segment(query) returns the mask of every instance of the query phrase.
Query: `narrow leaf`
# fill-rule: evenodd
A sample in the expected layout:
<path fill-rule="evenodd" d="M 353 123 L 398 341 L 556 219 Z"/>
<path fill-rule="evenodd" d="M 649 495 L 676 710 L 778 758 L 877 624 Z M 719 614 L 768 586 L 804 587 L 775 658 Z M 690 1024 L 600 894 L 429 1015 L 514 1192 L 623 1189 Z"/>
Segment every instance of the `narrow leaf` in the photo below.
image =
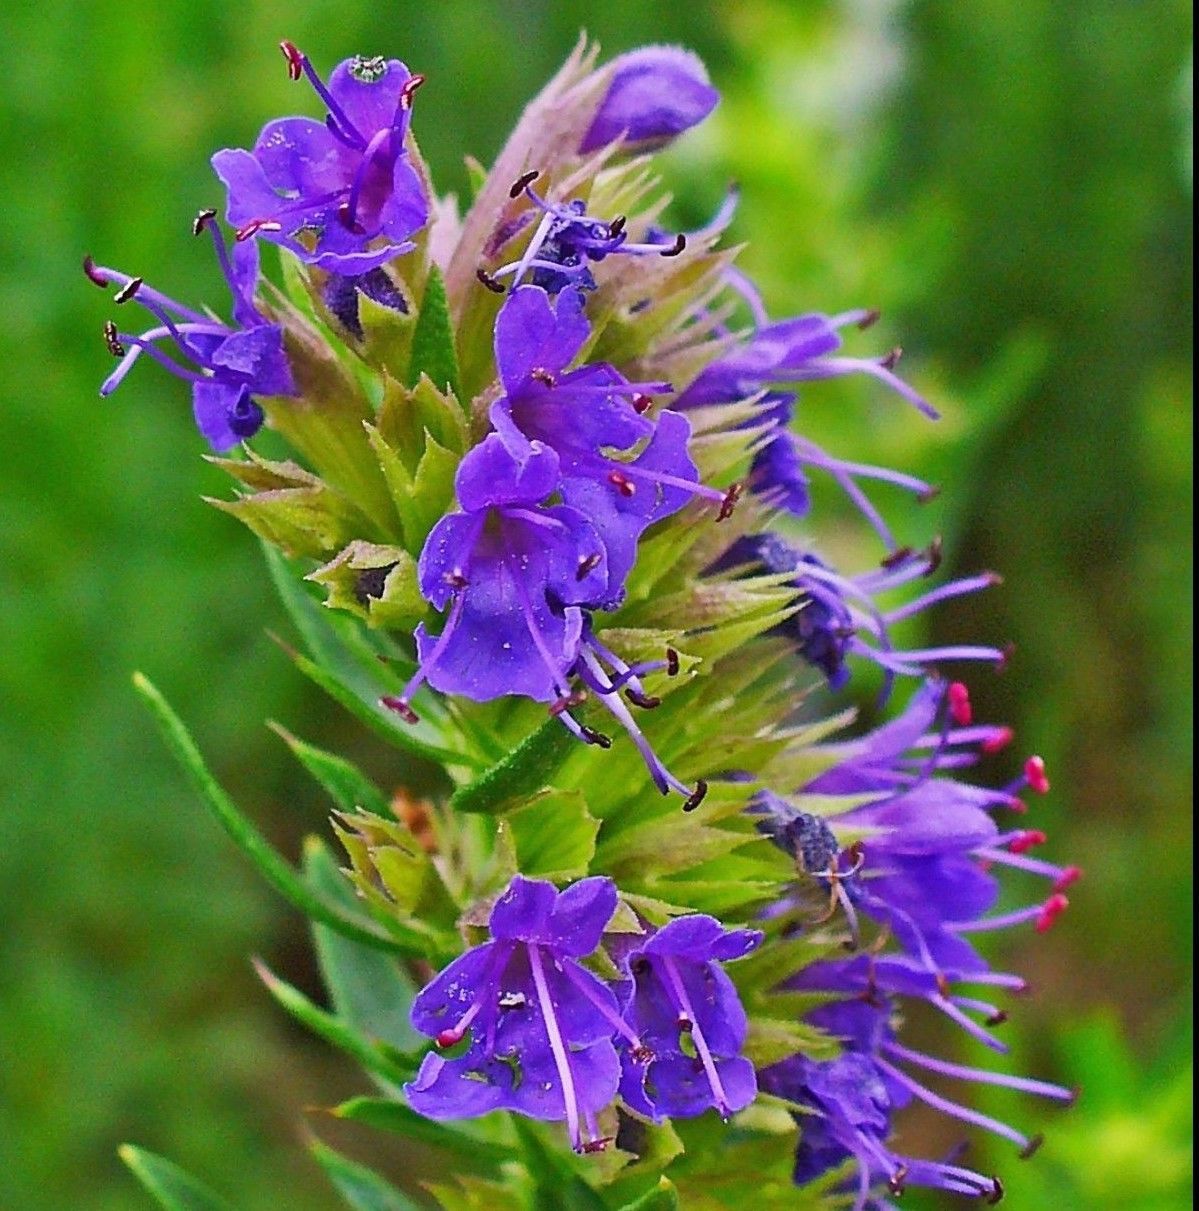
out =
<path fill-rule="evenodd" d="M 314 924 L 313 933 L 320 969 L 339 1019 L 357 1032 L 401 1049 L 417 1049 L 424 1041 L 409 1023 L 408 1011 L 416 991 L 412 980 L 394 958 L 350 940 L 322 925 Z M 305 846 L 304 874 L 317 892 L 352 909 L 356 902 L 353 888 L 337 866 L 331 853 L 319 840 L 312 838 Z"/>
<path fill-rule="evenodd" d="M 392 814 L 385 796 L 351 762 L 301 740 L 279 725 L 272 723 L 271 727 L 284 741 L 296 757 L 329 794 L 336 804 L 345 812 L 365 811 L 391 820 Z"/>
<path fill-rule="evenodd" d="M 401 1101 L 383 1098 L 355 1097 L 336 1107 L 332 1112 L 339 1118 L 363 1124 L 379 1130 L 389 1131 L 453 1153 L 457 1164 L 473 1171 L 493 1172 L 499 1165 L 513 1157 L 513 1151 L 510 1147 L 488 1140 L 418 1114 Z"/>
<path fill-rule="evenodd" d="M 254 959 L 254 968 L 269 992 L 283 1008 L 317 1036 L 355 1058 L 364 1068 L 385 1080 L 390 1088 L 397 1088 L 415 1075 L 418 1064 L 416 1057 L 405 1057 L 393 1048 L 386 1047 L 366 1038 L 337 1017 L 318 1007 L 298 990 L 276 976 L 259 960 Z"/>
<path fill-rule="evenodd" d="M 197 747 L 183 723 L 153 684 L 138 672 L 133 679 L 135 689 L 153 712 L 165 740 L 203 800 L 235 843 L 250 860 L 272 887 L 308 916 L 364 944 L 389 950 L 420 950 L 414 939 L 407 943 L 384 932 L 381 927 L 364 917 L 352 915 L 314 892 L 287 861 L 270 845 L 251 821 L 242 814 L 208 769 Z"/>
<path fill-rule="evenodd" d="M 172 1162 L 153 1153 L 129 1144 L 118 1147 L 118 1155 L 165 1211 L 232 1211 L 231 1206 L 212 1191 Z"/>
<path fill-rule="evenodd" d="M 664 1176 L 659 1178 L 658 1184 L 642 1196 L 624 1205 L 620 1211 L 675 1211 L 679 1206 L 679 1202 L 677 1190 L 671 1181 Z"/>
<path fill-rule="evenodd" d="M 461 398 L 457 358 L 455 350 L 453 330 L 444 283 L 439 269 L 434 265 L 430 270 L 413 337 L 411 357 L 407 382 L 413 387 L 424 373 L 441 390 L 448 388 Z"/>
<path fill-rule="evenodd" d="M 511 839 L 518 869 L 528 877 L 567 879 L 585 876 L 595 852 L 599 822 L 588 813 L 586 801 L 581 791 L 555 791 L 536 796 L 532 802 L 504 816 L 500 823 L 501 835 Z"/>
<path fill-rule="evenodd" d="M 310 1143 L 310 1151 L 348 1205 L 356 1211 L 419 1211 L 419 1205 L 369 1168 L 345 1157 L 317 1140 Z"/>

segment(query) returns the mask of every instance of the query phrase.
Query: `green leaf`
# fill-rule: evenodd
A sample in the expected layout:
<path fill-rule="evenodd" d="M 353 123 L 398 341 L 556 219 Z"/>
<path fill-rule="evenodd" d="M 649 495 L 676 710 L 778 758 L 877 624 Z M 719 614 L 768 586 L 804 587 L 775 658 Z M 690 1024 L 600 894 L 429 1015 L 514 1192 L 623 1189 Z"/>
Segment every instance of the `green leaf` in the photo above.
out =
<path fill-rule="evenodd" d="M 278 978 L 260 960 L 254 959 L 254 967 L 259 977 L 279 1004 L 314 1034 L 353 1057 L 365 1068 L 387 1083 L 387 1087 L 396 1089 L 415 1075 L 420 1062 L 416 1056 L 404 1056 L 397 1051 L 366 1038 L 337 1017 L 318 1007 L 293 986 Z"/>
<path fill-rule="evenodd" d="M 401 1101 L 370 1097 L 355 1097 L 334 1108 L 332 1113 L 339 1118 L 363 1124 L 379 1130 L 389 1131 L 454 1154 L 456 1166 L 475 1172 L 493 1172 L 503 1163 L 514 1158 L 513 1149 L 450 1125 L 430 1119 L 418 1114 Z"/>
<path fill-rule="evenodd" d="M 548 718 L 537 730 L 527 737 L 506 757 L 494 765 L 472 782 L 456 791 L 450 799 L 450 806 L 458 811 L 496 814 L 546 788 L 551 778 L 578 742 L 558 720 Z"/>
<path fill-rule="evenodd" d="M 413 981 L 394 959 L 374 949 L 362 946 L 321 925 L 313 925 L 314 940 L 320 969 L 338 1018 L 358 1033 L 402 1049 L 417 1049 L 426 1042 L 410 1024 L 408 1014 L 416 990 Z M 305 847 L 304 873 L 310 884 L 320 893 L 352 910 L 356 902 L 353 887 L 338 868 L 329 850 L 317 838 L 310 838 Z"/>
<path fill-rule="evenodd" d="M 277 723 L 270 723 L 271 727 L 283 740 L 297 758 L 329 794 L 339 808 L 347 812 L 365 811 L 389 819 L 393 818 L 387 799 L 370 780 L 365 777 L 357 767 L 345 759 L 302 741 Z"/>
<path fill-rule="evenodd" d="M 595 852 L 595 842 L 600 823 L 589 814 L 583 793 L 578 790 L 562 791 L 552 790 L 536 796 L 531 803 L 507 814 L 499 821 L 500 836 L 511 844 L 517 869 L 526 876 L 561 880 L 585 876 Z"/>
<path fill-rule="evenodd" d="M 231 1211 L 231 1206 L 212 1191 L 172 1162 L 155 1154 L 130 1144 L 123 1144 L 118 1149 L 118 1155 L 165 1211 Z"/>
<path fill-rule="evenodd" d="M 640 1197 L 624 1205 L 619 1211 L 675 1211 L 679 1206 L 678 1191 L 670 1180 L 662 1176 L 655 1187 Z"/>
<path fill-rule="evenodd" d="M 153 684 L 138 672 L 133 679 L 135 689 L 153 712 L 165 740 L 197 791 L 237 846 L 251 861 L 271 886 L 308 916 L 364 944 L 392 951 L 420 951 L 419 944 L 391 936 L 369 919 L 351 914 L 313 891 L 290 864 L 274 850 L 251 821 L 242 814 L 208 769 L 198 749 L 183 723 Z"/>
<path fill-rule="evenodd" d="M 534 1182 L 531 1211 L 559 1211 L 563 1208 L 569 1208 L 573 1211 L 607 1211 L 605 1201 L 573 1170 L 570 1154 L 555 1146 L 549 1145 L 536 1125 L 518 1116 L 513 1116 L 513 1125 L 522 1144 L 523 1160 Z"/>
<path fill-rule="evenodd" d="M 347 1158 L 315 1139 L 310 1145 L 310 1151 L 349 1206 L 356 1211 L 419 1211 L 419 1205 L 369 1168 Z"/>
<path fill-rule="evenodd" d="M 440 389 L 444 390 L 448 387 L 456 396 L 460 396 L 458 365 L 455 349 L 453 328 L 443 279 L 437 267 L 433 266 L 430 270 L 412 341 L 412 349 L 407 384 L 413 387 L 424 373 Z"/>

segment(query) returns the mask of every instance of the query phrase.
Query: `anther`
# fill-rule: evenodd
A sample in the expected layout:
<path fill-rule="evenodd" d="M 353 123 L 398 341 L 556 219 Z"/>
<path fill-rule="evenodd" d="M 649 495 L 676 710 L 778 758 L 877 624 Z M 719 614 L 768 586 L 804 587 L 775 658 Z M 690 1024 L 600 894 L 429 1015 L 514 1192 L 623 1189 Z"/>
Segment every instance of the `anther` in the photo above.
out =
<path fill-rule="evenodd" d="M 143 277 L 133 277 L 114 294 L 114 302 L 119 305 L 128 301 L 134 297 L 144 282 Z"/>
<path fill-rule="evenodd" d="M 600 1153 L 606 1151 L 608 1144 L 613 1142 L 614 1137 L 603 1137 L 583 1142 L 581 1149 L 582 1154 L 591 1154 Z"/>
<path fill-rule="evenodd" d="M 935 974 L 935 983 L 939 992 L 942 997 L 948 998 L 950 994 L 950 986 L 947 978 L 942 972 L 938 971 Z"/>
<path fill-rule="evenodd" d="M 1028 1143 L 1018 1154 L 1019 1158 L 1023 1160 L 1029 1159 L 1037 1152 L 1044 1142 L 1044 1137 L 1042 1133 L 1037 1133 L 1030 1137 Z"/>
<path fill-rule="evenodd" d="M 554 388 L 556 381 L 554 375 L 549 371 L 543 368 L 538 367 L 532 369 L 529 373 L 531 378 L 549 388 Z"/>
<path fill-rule="evenodd" d="M 857 327 L 861 330 L 865 330 L 872 326 L 879 320 L 881 313 L 879 309 L 869 309 L 857 323 Z"/>
<path fill-rule="evenodd" d="M 1069 866 L 1064 869 L 1062 874 L 1053 886 L 1054 893 L 1060 893 L 1077 881 L 1083 876 L 1083 871 L 1081 867 L 1077 866 Z"/>
<path fill-rule="evenodd" d="M 680 232 L 676 237 L 674 243 L 669 247 L 662 250 L 659 255 L 663 257 L 674 257 L 680 255 L 685 249 L 687 242 L 685 234 Z"/>
<path fill-rule="evenodd" d="M 892 570 L 909 560 L 916 552 L 909 546 L 902 546 L 885 556 L 880 562 L 880 566 L 886 570 Z"/>
<path fill-rule="evenodd" d="M 445 583 L 455 590 L 460 590 L 468 587 L 469 581 L 462 572 L 456 570 L 443 574 L 442 578 Z"/>
<path fill-rule="evenodd" d="M 954 722 L 962 727 L 968 727 L 972 721 L 972 709 L 968 689 L 962 682 L 953 682 L 948 686 L 947 695 L 949 711 Z"/>
<path fill-rule="evenodd" d="M 654 1051 L 644 1043 L 640 1043 L 630 1049 L 630 1055 L 633 1060 L 638 1063 L 645 1064 L 651 1062 L 655 1057 Z"/>
<path fill-rule="evenodd" d="M 400 107 L 404 109 L 411 109 L 414 95 L 425 82 L 427 78 L 421 74 L 413 74 L 401 90 L 399 100 Z"/>
<path fill-rule="evenodd" d="M 908 1166 L 901 1164 L 887 1180 L 887 1185 L 889 1193 L 893 1196 L 897 1197 L 903 1194 L 906 1187 L 906 1181 L 909 1170 Z"/>
<path fill-rule="evenodd" d="M 575 691 L 557 699 L 551 703 L 547 710 L 550 717 L 555 718 L 565 711 L 580 706 L 586 699 L 586 693 L 582 691 Z"/>
<path fill-rule="evenodd" d="M 539 170 L 530 170 L 519 177 L 513 184 L 510 189 L 510 198 L 515 199 L 520 196 L 529 185 L 540 176 Z"/>
<path fill-rule="evenodd" d="M 282 230 L 282 224 L 276 221 L 267 219 L 253 219 L 246 223 L 235 232 L 235 241 L 244 242 L 260 232 L 278 232 Z"/>
<path fill-rule="evenodd" d="M 1046 772 L 1044 760 L 1039 756 L 1033 755 L 1025 762 L 1024 773 L 1030 789 L 1038 794 L 1045 794 L 1049 791 L 1050 787 Z"/>
<path fill-rule="evenodd" d="M 595 729 L 585 725 L 580 725 L 580 731 L 582 736 L 586 743 L 594 745 L 606 750 L 611 748 L 613 739 L 605 734 Z"/>
<path fill-rule="evenodd" d="M 932 576 L 940 568 L 943 558 L 943 537 L 938 535 L 933 538 L 925 552 L 926 566 L 922 574 L 926 578 Z"/>
<path fill-rule="evenodd" d="M 101 274 L 97 268 L 93 258 L 89 255 L 84 256 L 82 262 L 83 270 L 88 279 L 100 288 L 105 289 L 108 284 L 108 280 Z"/>
<path fill-rule="evenodd" d="M 940 485 L 930 485 L 925 489 L 916 495 L 916 502 L 921 505 L 929 503 L 940 496 L 942 490 Z"/>
<path fill-rule="evenodd" d="M 303 73 L 304 55 L 290 40 L 282 40 L 279 44 L 279 48 L 286 60 L 289 79 L 293 81 L 298 81 Z"/>
<path fill-rule="evenodd" d="M 997 728 L 994 734 L 990 736 L 980 744 L 980 752 L 986 755 L 997 753 L 1010 744 L 1015 735 L 1013 729 L 1005 725 Z"/>
<path fill-rule="evenodd" d="M 193 220 L 192 225 L 192 232 L 193 236 L 199 236 L 209 224 L 215 220 L 217 212 L 215 208 L 207 208 L 199 211 Z"/>
<path fill-rule="evenodd" d="M 903 353 L 902 347 L 896 346 L 884 357 L 880 361 L 881 367 L 886 370 L 893 370 L 901 358 Z"/>
<path fill-rule="evenodd" d="M 656 696 L 647 695 L 640 691 L 631 688 L 626 690 L 626 697 L 630 703 L 642 709 L 653 709 L 661 705 L 661 698 Z"/>
<path fill-rule="evenodd" d="M 455 1028 L 448 1028 L 438 1033 L 435 1039 L 435 1045 L 442 1050 L 453 1046 L 460 1042 L 464 1036 L 465 1032 L 463 1030 Z"/>
<path fill-rule="evenodd" d="M 1009 1016 L 1006 1010 L 998 1009 L 985 1019 L 985 1025 L 989 1027 L 996 1027 L 1002 1025 L 1007 1021 Z"/>
<path fill-rule="evenodd" d="M 988 1205 L 996 1205 L 1002 1201 L 1005 1195 L 1005 1189 L 1000 1179 L 996 1176 L 992 1176 L 991 1180 L 992 1184 L 992 1189 L 986 1200 Z"/>
<path fill-rule="evenodd" d="M 1039 933 L 1047 932 L 1059 916 L 1068 908 L 1069 902 L 1066 896 L 1059 892 L 1054 892 L 1043 905 L 1035 923 L 1035 930 Z"/>
<path fill-rule="evenodd" d="M 125 348 L 118 338 L 116 325 L 111 321 L 106 321 L 103 328 L 104 338 L 109 352 L 115 357 L 123 357 L 125 353 Z"/>
<path fill-rule="evenodd" d="M 611 471 L 608 476 L 608 480 L 617 490 L 622 497 L 629 498 L 635 495 L 636 488 L 634 484 L 622 473 L 618 471 Z"/>
<path fill-rule="evenodd" d="M 708 784 L 704 779 L 697 780 L 695 789 L 692 793 L 685 801 L 683 805 L 683 811 L 688 812 L 693 811 L 700 806 L 706 796 L 708 789 Z"/>
<path fill-rule="evenodd" d="M 717 520 L 722 521 L 727 520 L 732 514 L 743 493 L 744 485 L 740 482 L 735 482 L 727 490 L 721 502 Z"/>
<path fill-rule="evenodd" d="M 399 697 L 388 695 L 380 698 L 380 704 L 399 715 L 403 721 L 411 725 L 417 724 L 421 719 L 406 701 Z"/>
<path fill-rule="evenodd" d="M 480 267 L 476 271 L 475 275 L 478 281 L 490 291 L 497 294 L 502 294 L 506 293 L 506 289 L 503 284 L 493 277 L 487 271 Z"/>
<path fill-rule="evenodd" d="M 600 553 L 594 553 L 579 560 L 576 572 L 576 580 L 582 582 L 601 562 L 604 556 Z"/>
<path fill-rule="evenodd" d="M 608 223 L 608 237 L 613 240 L 623 234 L 627 221 L 626 216 L 622 215 L 618 215 Z"/>
<path fill-rule="evenodd" d="M 1012 839 L 1007 848 L 1012 854 L 1023 854 L 1032 848 L 1047 841 L 1047 834 L 1040 830 L 1025 830 Z"/>
<path fill-rule="evenodd" d="M 648 411 L 654 401 L 651 396 L 644 394 L 636 394 L 632 400 L 632 405 L 637 414 L 641 415 Z"/>
<path fill-rule="evenodd" d="M 677 676 L 680 670 L 680 660 L 679 653 L 671 647 L 667 647 L 665 652 L 667 665 L 666 670 L 668 676 L 673 677 Z"/>

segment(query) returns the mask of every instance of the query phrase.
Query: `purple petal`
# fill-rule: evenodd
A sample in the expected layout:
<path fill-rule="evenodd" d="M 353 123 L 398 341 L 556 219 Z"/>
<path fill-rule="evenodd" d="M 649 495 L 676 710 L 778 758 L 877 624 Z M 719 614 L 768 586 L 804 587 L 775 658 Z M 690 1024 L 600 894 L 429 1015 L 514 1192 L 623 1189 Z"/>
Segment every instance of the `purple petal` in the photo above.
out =
<path fill-rule="evenodd" d="M 272 219 L 285 203 L 271 186 L 258 162 L 250 152 L 243 149 L 227 149 L 217 152 L 211 159 L 212 167 L 227 190 L 226 219 L 236 228 L 257 219 Z"/>
<path fill-rule="evenodd" d="M 262 325 L 262 318 L 253 302 L 260 274 L 260 260 L 257 240 L 234 241 L 231 258 L 233 301 L 233 315 L 238 324 L 247 328 Z"/>
<path fill-rule="evenodd" d="M 498 1061 L 493 1061 L 489 1068 L 490 1080 L 480 1080 L 473 1074 L 475 1070 L 464 1064 L 461 1059 L 449 1060 L 435 1053 L 429 1053 L 425 1057 L 414 1081 L 404 1087 L 411 1108 L 424 1116 L 435 1119 L 451 1119 L 476 1117 L 504 1107 L 512 1078 L 511 1070 Z"/>
<path fill-rule="evenodd" d="M 496 939 L 549 942 L 552 936 L 550 918 L 558 895 L 553 884 L 542 880 L 531 880 L 517 874 L 494 904 L 489 921 L 491 933 Z"/>
<path fill-rule="evenodd" d="M 195 424 L 216 453 L 225 453 L 240 443 L 243 439 L 233 427 L 232 416 L 245 390 L 242 386 L 228 384 L 215 380 L 193 384 L 193 408 Z"/>
<path fill-rule="evenodd" d="M 419 176 L 406 156 L 401 155 L 396 161 L 393 170 L 391 192 L 380 209 L 378 223 L 380 232 L 390 240 L 399 243 L 406 241 L 428 222 L 428 204 L 423 185 Z"/>
<path fill-rule="evenodd" d="M 572 361 L 589 337 L 590 326 L 583 312 L 583 296 L 578 290 L 564 290 L 559 294 L 555 311 L 546 292 L 539 287 L 526 285 L 518 288 L 508 296 L 496 320 L 495 333 L 495 356 L 502 383 L 509 392 L 517 390 L 533 370 L 542 370 L 556 376 Z"/>
<path fill-rule="evenodd" d="M 255 327 L 236 331 L 224 340 L 212 355 L 211 365 L 218 374 L 239 377 L 255 392 L 262 395 L 294 395 L 295 387 L 284 351 L 282 329 L 276 325 L 259 325 Z"/>
<path fill-rule="evenodd" d="M 550 919 L 551 943 L 559 953 L 580 957 L 591 954 L 599 944 L 603 931 L 616 909 L 617 897 L 615 884 L 608 878 L 596 876 L 575 883 L 560 893 Z"/>
<path fill-rule="evenodd" d="M 352 181 L 359 157 L 334 137 L 323 123 L 307 117 L 292 117 L 273 121 L 264 126 L 253 150 L 253 155 L 261 167 L 264 177 L 277 192 L 317 205 L 328 205 L 327 196 L 346 190 Z"/>
<path fill-rule="evenodd" d="M 652 1091 L 652 1100 L 657 1112 L 672 1117 L 695 1117 L 714 1107 L 714 1097 L 705 1068 L 698 1059 L 679 1054 L 659 1058 L 649 1064 L 646 1083 Z M 757 1083 L 752 1063 L 741 1057 L 722 1058 L 715 1060 L 715 1066 L 726 1096 L 727 1109 L 731 1112 L 742 1110 L 753 1101 L 757 1093 Z"/>
<path fill-rule="evenodd" d="M 471 949 L 455 960 L 418 993 L 411 1006 L 410 1019 L 414 1028 L 424 1034 L 433 1037 L 456 1024 L 476 1000 L 489 994 L 488 984 L 494 984 L 499 973 L 489 971 L 497 959 L 497 947 L 493 941 Z"/>
<path fill-rule="evenodd" d="M 473 511 L 493 506 L 513 504 L 536 505 L 558 487 L 559 459 L 555 451 L 537 442 L 525 443 L 524 457 L 516 456 L 507 448 L 499 435 L 491 434 L 469 452 L 459 466 L 455 482 L 459 502 L 464 510 Z"/>
<path fill-rule="evenodd" d="M 664 143 L 696 125 L 710 113 L 719 100 L 719 93 L 711 87 L 705 66 L 696 55 L 679 47 L 650 46 L 625 54 L 614 61 L 611 84 L 580 146 L 582 152 L 592 151 L 623 135 L 630 142 L 654 145 Z"/>
<path fill-rule="evenodd" d="M 385 69 L 376 79 L 357 78 L 354 73 L 355 59 L 348 59 L 339 64 L 330 75 L 328 83 L 329 92 L 366 142 L 378 131 L 394 125 L 402 90 L 411 78 L 411 73 L 401 61 L 393 59 L 386 62 Z"/>

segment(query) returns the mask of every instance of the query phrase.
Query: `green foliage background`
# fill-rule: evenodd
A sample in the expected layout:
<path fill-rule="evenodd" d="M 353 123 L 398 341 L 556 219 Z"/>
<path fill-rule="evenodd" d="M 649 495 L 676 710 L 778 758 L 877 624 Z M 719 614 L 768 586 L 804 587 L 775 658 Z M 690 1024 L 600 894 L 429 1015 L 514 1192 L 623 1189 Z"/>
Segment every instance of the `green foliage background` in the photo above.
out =
<path fill-rule="evenodd" d="M 201 459 L 184 389 L 147 365 L 107 403 L 95 391 L 109 364 L 98 333 L 107 308 L 77 268 L 85 250 L 186 297 L 221 298 L 210 254 L 186 233 L 192 214 L 220 198 L 205 159 L 216 147 L 249 143 L 267 117 L 314 105 L 285 75 L 274 43 L 289 36 L 325 65 L 354 52 L 398 54 L 427 75 L 416 126 L 443 188 L 463 186 L 462 152 L 489 159 L 521 107 L 585 27 L 612 53 L 648 40 L 687 42 L 704 55 L 726 96 L 715 120 L 674 154 L 680 223 L 699 221 L 735 177 L 746 199 L 735 230 L 775 312 L 880 305 L 887 339 L 903 339 L 907 371 L 947 412 L 935 429 L 867 389 L 814 389 L 804 397 L 809 430 L 838 449 L 903 463 L 946 484 L 944 496 L 918 516 L 891 514 L 913 541 L 943 531 L 954 567 L 1002 569 L 1005 586 L 944 618 L 942 634 L 1012 638 L 1018 653 L 1005 679 L 975 678 L 979 714 L 1007 718 L 1049 761 L 1056 785 L 1032 821 L 1089 872 L 1059 928 L 1017 955 L 1041 995 L 1018 1015 L 1027 1057 L 1044 1073 L 1085 1086 L 1078 1108 L 1047 1123 L 1050 1140 L 1033 1166 L 995 1152 L 1015 1206 L 1168 1208 L 1190 1205 L 1191 165 L 1191 9 L 1175 0 L 911 0 L 757 0 L 730 6 L 517 2 L 148 4 L 19 0 L 7 7 L 0 49 L 0 313 L 4 318 L 0 562 L 5 635 L 0 671 L 0 820 L 0 1205 L 9 1211 L 134 1209 L 148 1204 L 114 1154 L 125 1138 L 171 1156 L 252 1210 L 324 1211 L 336 1202 L 301 1145 L 305 1123 L 385 1170 L 407 1164 L 302 1112 L 357 1090 L 356 1074 L 286 1023 L 254 982 L 249 952 L 316 994 L 303 926 L 258 885 L 187 792 L 128 687 L 133 668 L 147 669 L 191 722 L 225 782 L 292 857 L 327 810 L 261 720 L 275 716 L 399 784 L 405 775 L 301 685 L 266 633 L 285 626 L 253 540 L 197 498 L 225 487 Z M 917 1119 L 910 1130 L 935 1150 L 953 1141 Z"/>

